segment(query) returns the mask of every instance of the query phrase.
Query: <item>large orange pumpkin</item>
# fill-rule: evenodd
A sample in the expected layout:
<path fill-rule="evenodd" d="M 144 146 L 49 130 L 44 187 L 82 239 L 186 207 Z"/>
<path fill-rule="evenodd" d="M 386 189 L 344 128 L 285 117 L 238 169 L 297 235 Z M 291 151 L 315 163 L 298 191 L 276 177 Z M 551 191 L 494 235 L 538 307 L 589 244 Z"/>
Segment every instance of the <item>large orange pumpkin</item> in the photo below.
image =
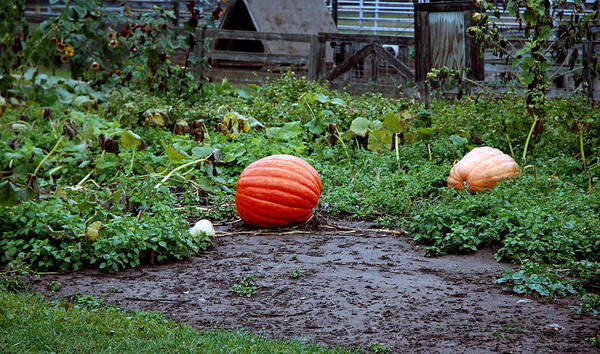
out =
<path fill-rule="evenodd" d="M 308 220 L 317 204 L 322 190 L 321 180 L 317 171 L 308 163 L 302 159 L 291 155 L 272 155 L 253 162 L 243 170 L 237 182 L 235 200 L 237 212 L 243 221 L 250 225 L 264 227 L 282 227 Z"/>
<path fill-rule="evenodd" d="M 453 167 L 447 180 L 448 187 L 463 190 L 463 184 L 467 184 L 468 190 L 472 193 L 486 191 L 493 187 L 502 179 L 516 177 L 520 174 L 520 168 L 513 158 L 505 154 L 501 151 L 495 148 L 485 146 L 476 148 L 471 151 L 467 154 L 457 163 Z"/>

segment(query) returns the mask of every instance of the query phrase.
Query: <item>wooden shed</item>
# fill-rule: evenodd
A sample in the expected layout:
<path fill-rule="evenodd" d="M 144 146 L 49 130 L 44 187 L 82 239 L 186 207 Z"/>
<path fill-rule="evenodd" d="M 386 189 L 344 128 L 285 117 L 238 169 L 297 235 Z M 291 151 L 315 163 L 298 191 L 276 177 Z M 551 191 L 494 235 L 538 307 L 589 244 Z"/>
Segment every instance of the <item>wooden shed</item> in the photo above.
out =
<path fill-rule="evenodd" d="M 469 69 L 469 77 L 479 80 L 484 80 L 484 60 L 474 39 L 466 35 L 466 28 L 476 25 L 471 15 L 478 10 L 472 0 L 444 1 L 431 0 L 427 2 L 414 2 L 415 18 L 416 70 L 415 74 L 417 83 L 425 80 L 427 72 L 434 68 L 446 67 L 458 70 L 465 68 Z"/>
<path fill-rule="evenodd" d="M 301 34 L 317 34 L 321 32 L 336 33 L 337 28 L 323 0 L 233 0 L 227 7 L 219 29 Z M 212 44 L 212 49 L 230 51 L 259 52 L 275 54 L 300 55 L 306 55 L 310 49 L 308 43 L 284 41 L 261 41 L 226 39 L 216 39 Z M 327 48 L 327 58 L 332 58 L 331 49 Z"/>

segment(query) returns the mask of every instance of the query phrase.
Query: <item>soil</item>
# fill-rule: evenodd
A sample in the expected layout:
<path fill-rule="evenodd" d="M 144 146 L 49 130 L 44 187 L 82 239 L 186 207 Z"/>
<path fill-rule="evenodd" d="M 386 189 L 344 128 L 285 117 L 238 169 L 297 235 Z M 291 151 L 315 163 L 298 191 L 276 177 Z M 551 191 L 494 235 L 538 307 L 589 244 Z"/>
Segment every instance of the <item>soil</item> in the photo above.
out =
<path fill-rule="evenodd" d="M 64 297 L 75 293 L 92 294 L 110 303 L 133 310 L 158 311 L 200 329 L 239 328 L 273 338 L 298 338 L 327 345 L 354 346 L 367 349 L 371 343 L 377 342 L 399 352 L 599 352 L 585 339 L 600 332 L 598 317 L 577 315 L 575 308 L 580 301 L 577 297 L 537 298 L 519 296 L 503 291 L 501 284 L 494 284 L 502 270 L 513 265 L 499 263 L 493 258 L 494 249 L 481 250 L 475 254 L 434 258 L 423 257 L 424 246 L 412 243 L 409 236 L 376 231 L 373 223 L 337 221 L 349 229 L 319 227 L 317 231 L 294 231 L 257 234 L 239 224 L 219 226 L 214 248 L 188 260 L 175 263 L 143 267 L 110 274 L 94 269 L 59 275 L 46 275 L 31 284 L 35 290 L 45 291 L 48 281 L 58 281 L 63 286 L 56 296 Z M 240 296 L 231 289 L 246 274 L 253 274 L 257 283 L 256 293 L 250 297 Z M 291 276 L 296 268 L 302 270 L 296 278 Z"/>

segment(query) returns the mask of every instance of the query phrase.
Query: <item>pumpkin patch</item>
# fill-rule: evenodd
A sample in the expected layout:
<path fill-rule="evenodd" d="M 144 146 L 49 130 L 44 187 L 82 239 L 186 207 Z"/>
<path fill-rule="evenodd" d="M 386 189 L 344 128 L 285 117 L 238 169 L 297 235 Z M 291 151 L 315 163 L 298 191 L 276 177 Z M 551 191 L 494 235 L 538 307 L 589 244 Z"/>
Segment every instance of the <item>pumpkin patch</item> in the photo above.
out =
<path fill-rule="evenodd" d="M 501 180 L 507 178 L 517 177 L 520 172 L 520 168 L 513 158 L 498 149 L 486 146 L 475 148 L 467 154 L 457 163 L 451 169 L 447 182 L 447 187 L 462 190 L 465 183 L 471 193 L 481 192 L 491 189 Z"/>
<path fill-rule="evenodd" d="M 319 200 L 322 188 L 321 182 L 318 172 L 308 163 L 302 159 L 291 155 L 272 155 L 253 162 L 243 170 L 237 182 L 235 200 L 236 210 L 243 221 L 250 225 L 268 228 L 286 226 L 308 220 L 311 216 Z"/>

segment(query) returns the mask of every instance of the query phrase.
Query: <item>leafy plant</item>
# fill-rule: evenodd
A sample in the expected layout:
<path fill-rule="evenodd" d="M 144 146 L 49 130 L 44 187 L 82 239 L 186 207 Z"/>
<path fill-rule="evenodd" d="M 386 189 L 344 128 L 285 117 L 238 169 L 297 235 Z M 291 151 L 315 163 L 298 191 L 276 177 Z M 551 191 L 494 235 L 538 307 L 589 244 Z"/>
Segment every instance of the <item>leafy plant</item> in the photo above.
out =
<path fill-rule="evenodd" d="M 29 289 L 24 280 L 18 277 L 10 278 L 3 276 L 0 280 L 0 290 L 15 293 L 23 293 L 28 291 Z"/>
<path fill-rule="evenodd" d="M 232 287 L 232 291 L 239 296 L 243 296 L 250 297 L 256 293 L 257 289 L 256 280 L 253 274 L 249 274 L 244 277 L 239 279 L 238 280 L 238 284 L 234 284 Z"/>
<path fill-rule="evenodd" d="M 577 313 L 581 315 L 590 314 L 596 315 L 600 314 L 600 295 L 593 293 L 587 293 L 582 296 L 582 301 L 578 309 L 577 308 Z"/>
<path fill-rule="evenodd" d="M 559 75 L 564 75 L 563 66 L 568 66 L 571 71 L 582 70 L 581 66 L 575 67 L 580 59 L 576 45 L 589 35 L 589 25 L 598 20 L 599 13 L 585 11 L 585 2 L 580 1 L 568 4 L 564 1 L 522 0 L 511 0 L 503 4 L 510 15 L 518 20 L 524 30 L 524 38 L 518 46 L 514 46 L 507 36 L 503 34 L 497 23 L 492 20 L 488 14 L 477 12 L 472 16 L 478 25 L 467 30 L 468 33 L 492 48 L 495 54 L 512 58 L 514 66 L 521 68 L 518 77 L 520 83 L 526 88 L 527 102 L 539 116 L 541 107 L 545 104 L 545 95 L 552 79 Z M 500 19 L 501 13 L 499 6 L 486 1 L 479 2 L 482 9 L 493 12 L 493 16 Z M 559 69 L 553 72 L 549 70 L 553 64 L 560 65 Z M 569 16 L 565 14 L 570 11 L 577 14 Z"/>
<path fill-rule="evenodd" d="M 46 284 L 46 287 L 50 293 L 51 297 L 53 295 L 62 288 L 62 284 L 60 282 L 56 281 L 51 281 Z"/>
<path fill-rule="evenodd" d="M 554 296 L 558 295 L 563 296 L 578 293 L 571 281 L 561 278 L 556 272 L 549 269 L 547 265 L 543 264 L 538 264 L 531 262 L 525 262 L 518 271 L 513 271 L 509 269 L 503 271 L 503 276 L 496 281 L 498 283 L 503 283 L 509 286 L 512 291 L 518 294 L 531 294 L 536 293 L 542 296 Z"/>
<path fill-rule="evenodd" d="M 369 120 L 363 117 L 354 118 L 349 129 L 343 136 L 347 141 L 358 137 L 363 138 L 367 138 L 367 148 L 372 151 L 382 152 L 394 149 L 398 149 L 399 144 L 411 143 L 416 141 L 420 137 L 427 137 L 433 133 L 432 128 L 417 128 L 415 132 L 411 131 L 409 125 L 413 114 L 409 111 L 405 111 L 401 113 L 387 112 L 383 118 L 383 121 L 377 120 Z"/>
<path fill-rule="evenodd" d="M 368 346 L 369 353 L 390 353 L 393 351 L 389 347 L 378 342 L 373 342 Z"/>
<path fill-rule="evenodd" d="M 291 274 L 290 273 L 290 278 L 295 279 L 301 276 L 304 271 L 299 267 L 295 267 Z"/>
<path fill-rule="evenodd" d="M 76 306 L 83 307 L 94 312 L 106 307 L 106 305 L 103 299 L 90 295 L 77 293 L 70 296 L 70 301 Z"/>
<path fill-rule="evenodd" d="M 14 79 L 10 74 L 21 65 L 23 64 L 23 44 L 27 38 L 30 32 L 30 28 L 25 16 L 25 0 L 9 0 L 3 1 L 0 5 L 0 94 L 5 96 Z"/>
<path fill-rule="evenodd" d="M 515 339 L 513 334 L 522 332 L 522 328 L 518 326 L 514 327 L 508 327 L 500 326 L 500 328 L 496 330 L 494 330 L 493 334 L 497 337 L 507 340 L 512 341 Z"/>
<path fill-rule="evenodd" d="M 585 339 L 589 341 L 590 341 L 593 346 L 597 348 L 600 348 L 600 333 L 596 334 L 598 335 L 591 337 Z"/>

